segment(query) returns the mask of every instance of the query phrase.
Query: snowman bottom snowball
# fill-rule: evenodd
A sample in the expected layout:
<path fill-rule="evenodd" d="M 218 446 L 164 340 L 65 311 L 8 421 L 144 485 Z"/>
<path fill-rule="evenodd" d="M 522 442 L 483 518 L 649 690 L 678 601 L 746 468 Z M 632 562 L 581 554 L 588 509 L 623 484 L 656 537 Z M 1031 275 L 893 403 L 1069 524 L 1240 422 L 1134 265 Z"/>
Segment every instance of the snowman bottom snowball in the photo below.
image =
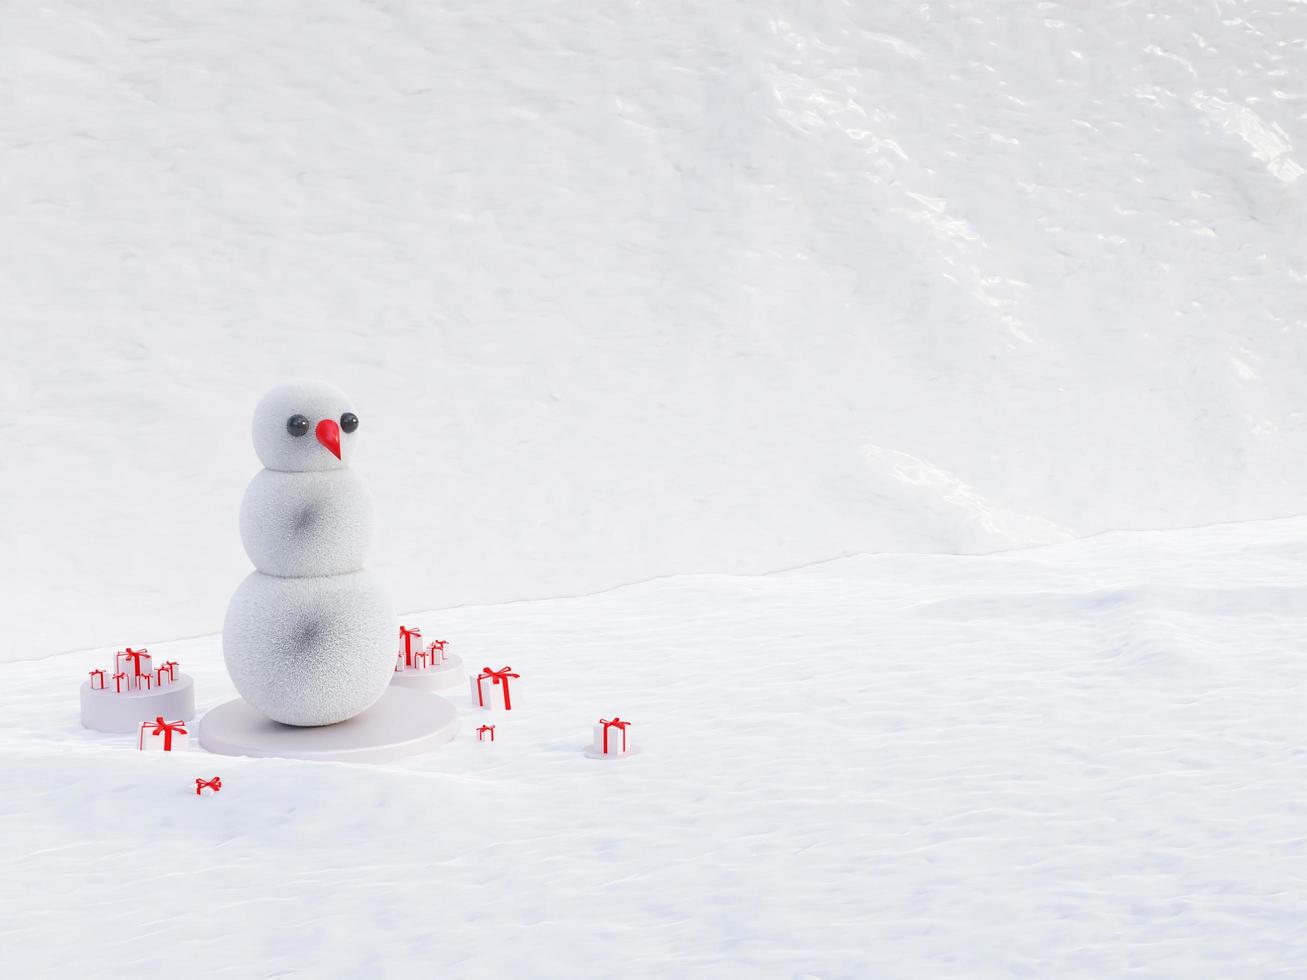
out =
<path fill-rule="evenodd" d="M 283 724 L 306 727 L 330 725 L 352 718 L 376 702 L 389 687 L 394 667 L 393 635 L 395 615 L 385 591 L 369 571 L 319 577 L 283 578 L 254 572 L 244 580 L 230 601 L 223 626 L 223 649 L 227 670 L 239 694 L 261 714 Z"/>

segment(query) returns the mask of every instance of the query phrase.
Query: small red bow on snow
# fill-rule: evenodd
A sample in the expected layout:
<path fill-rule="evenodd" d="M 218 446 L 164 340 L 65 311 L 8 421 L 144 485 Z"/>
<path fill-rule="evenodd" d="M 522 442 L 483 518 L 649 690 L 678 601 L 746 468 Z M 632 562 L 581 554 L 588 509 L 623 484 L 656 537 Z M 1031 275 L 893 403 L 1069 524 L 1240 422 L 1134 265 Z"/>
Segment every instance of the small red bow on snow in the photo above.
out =
<path fill-rule="evenodd" d="M 201 795 L 201 791 L 206 788 L 211 789 L 216 792 L 221 789 L 221 781 L 220 777 L 216 776 L 208 780 L 204 780 L 199 778 L 195 779 L 196 787 L 196 795 Z"/>

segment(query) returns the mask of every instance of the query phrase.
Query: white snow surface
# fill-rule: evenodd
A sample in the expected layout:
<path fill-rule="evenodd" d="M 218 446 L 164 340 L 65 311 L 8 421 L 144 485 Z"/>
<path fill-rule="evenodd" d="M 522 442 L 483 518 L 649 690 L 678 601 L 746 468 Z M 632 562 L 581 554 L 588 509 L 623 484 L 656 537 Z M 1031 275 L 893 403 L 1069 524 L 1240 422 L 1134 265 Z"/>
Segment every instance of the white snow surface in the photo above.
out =
<path fill-rule="evenodd" d="M 589 596 L 406 615 L 474 664 L 511 665 L 525 682 L 519 708 L 496 716 L 497 742 L 477 744 L 469 696 L 457 694 L 464 729 L 455 742 L 430 756 L 378 767 L 135 752 L 129 739 L 78 728 L 75 685 L 104 650 L 0 665 L 5 845 L 0 917 L 7 976 L 764 977 L 1292 977 L 1307 968 L 1307 735 L 1304 615 L 1307 610 L 1307 519 L 1194 530 L 1117 534 L 1000 556 L 861 556 L 768 576 L 686 575 Z M 231 696 L 215 636 L 151 645 L 195 676 L 202 711 Z M 627 717 L 643 753 L 617 764 L 584 758 L 596 719 Z M 193 779 L 219 775 L 221 794 L 196 799 Z"/>
<path fill-rule="evenodd" d="M 1307 488 L 1302 411 L 1307 253 L 1307 5 L 1286 0 L 821 4 L 803 0 L 574 4 L 410 0 L 159 5 L 106 0 L 55 0 L 0 9 L 0 515 L 2 659 L 211 632 L 247 566 L 235 533 L 241 491 L 255 468 L 247 422 L 260 391 L 287 376 L 322 376 L 352 394 L 368 438 L 360 463 L 383 520 L 374 567 L 406 609 L 586 592 L 676 572 L 754 573 L 862 551 L 988 552 L 1121 528 L 1174 526 L 1297 514 Z"/>

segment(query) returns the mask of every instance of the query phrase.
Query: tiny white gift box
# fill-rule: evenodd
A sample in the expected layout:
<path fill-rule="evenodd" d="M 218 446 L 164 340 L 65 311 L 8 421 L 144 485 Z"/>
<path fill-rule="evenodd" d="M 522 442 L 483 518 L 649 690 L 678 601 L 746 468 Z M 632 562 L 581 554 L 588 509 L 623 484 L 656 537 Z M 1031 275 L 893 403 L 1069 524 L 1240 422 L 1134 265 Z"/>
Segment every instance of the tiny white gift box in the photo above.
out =
<path fill-rule="evenodd" d="M 158 716 L 155 720 L 140 723 L 138 738 L 138 749 L 146 751 L 176 751 L 187 750 L 189 746 L 189 734 L 183 721 L 168 721 Z"/>
<path fill-rule="evenodd" d="M 485 668 L 476 676 L 469 678 L 472 699 L 475 706 L 490 710 L 513 710 L 513 697 L 517 697 L 520 690 L 520 675 L 512 672 L 512 667 L 506 667 L 496 671 Z"/>
<path fill-rule="evenodd" d="M 611 721 L 602 720 L 594 727 L 594 754 L 611 755 L 628 755 L 634 748 L 630 732 L 631 722 L 615 718 Z"/>

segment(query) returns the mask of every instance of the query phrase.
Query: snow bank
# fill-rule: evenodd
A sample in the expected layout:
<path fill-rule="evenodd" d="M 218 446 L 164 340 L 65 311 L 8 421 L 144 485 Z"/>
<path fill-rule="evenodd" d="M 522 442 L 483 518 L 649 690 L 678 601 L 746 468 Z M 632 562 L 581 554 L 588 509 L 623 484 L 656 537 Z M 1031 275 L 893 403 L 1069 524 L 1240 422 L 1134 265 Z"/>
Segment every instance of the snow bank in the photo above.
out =
<path fill-rule="evenodd" d="M 6 965 L 15 976 L 171 976 L 186 962 L 208 975 L 660 976 L 1265 976 L 1307 963 L 1303 779 L 1307 520 L 1189 532 L 1119 535 L 1005 556 L 862 557 L 768 577 L 684 576 L 587 598 L 464 609 L 408 619 L 453 642 L 468 662 L 511 665 L 526 683 L 512 716 L 496 715 L 496 742 L 478 744 L 469 695 L 457 694 L 463 732 L 446 749 L 401 765 L 371 767 L 135 752 L 130 739 L 78 729 L 74 690 L 93 656 L 0 665 L 6 859 L 0 914 L 7 926 Z M 195 676 L 201 711 L 231 696 L 215 636 L 151 647 Z M 596 719 L 630 718 L 644 753 L 620 764 L 584 759 Z M 223 777 L 219 796 L 196 799 L 194 778 Z"/>

